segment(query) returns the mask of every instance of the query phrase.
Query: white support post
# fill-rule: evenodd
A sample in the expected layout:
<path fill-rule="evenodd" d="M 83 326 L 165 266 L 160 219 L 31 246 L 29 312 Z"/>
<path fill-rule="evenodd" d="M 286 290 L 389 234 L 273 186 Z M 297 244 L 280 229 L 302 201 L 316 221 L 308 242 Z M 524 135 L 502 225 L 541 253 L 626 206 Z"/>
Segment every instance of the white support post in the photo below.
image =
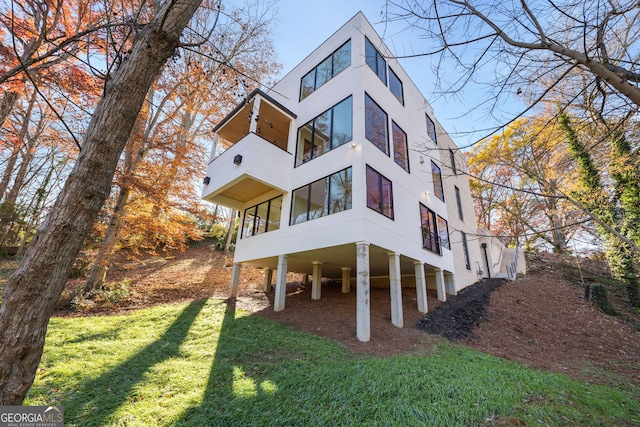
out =
<path fill-rule="evenodd" d="M 314 260 L 313 265 L 313 270 L 312 287 L 311 298 L 314 300 L 321 300 L 321 291 L 322 269 L 322 263 Z"/>
<path fill-rule="evenodd" d="M 457 291 L 455 287 L 455 285 L 454 274 L 450 273 L 445 273 L 444 276 L 445 281 L 446 285 L 446 290 L 449 295 L 457 296 Z"/>
<path fill-rule="evenodd" d="M 230 297 L 234 299 L 237 295 L 237 291 L 238 289 L 241 270 L 241 264 L 239 263 L 233 263 L 232 270 L 231 280 L 230 293 Z"/>
<path fill-rule="evenodd" d="M 280 311 L 284 310 L 285 306 L 286 287 L 286 283 L 288 264 L 288 259 L 286 255 L 279 255 L 278 262 L 276 284 L 274 299 L 274 311 Z"/>
<path fill-rule="evenodd" d="M 342 293 L 349 293 L 350 291 L 350 274 L 351 268 L 345 267 L 341 267 L 342 273 Z"/>
<path fill-rule="evenodd" d="M 434 268 L 437 294 L 438 299 L 443 302 L 446 302 L 446 298 L 445 285 L 443 270 L 439 268 Z"/>
<path fill-rule="evenodd" d="M 264 272 L 264 289 L 263 287 L 264 292 L 269 292 L 271 289 L 272 278 L 273 274 L 273 270 L 269 268 L 266 268 Z"/>
<path fill-rule="evenodd" d="M 417 261 L 415 263 L 414 261 L 415 273 L 416 291 L 418 311 L 424 313 L 428 313 L 428 308 L 426 288 L 426 281 L 424 269 L 424 263 Z"/>
<path fill-rule="evenodd" d="M 305 287 L 308 286 L 309 282 L 309 275 L 305 273 L 303 276 L 303 284 Z"/>
<path fill-rule="evenodd" d="M 400 254 L 396 253 L 389 253 L 389 276 L 390 282 L 391 316 L 392 324 L 400 328 L 403 328 L 403 315 L 402 296 L 401 281 L 400 258 Z"/>
<path fill-rule="evenodd" d="M 357 335 L 357 339 L 362 342 L 368 342 L 370 339 L 370 288 L 369 255 L 369 242 L 356 242 L 357 252 L 357 316 L 356 321 Z"/>

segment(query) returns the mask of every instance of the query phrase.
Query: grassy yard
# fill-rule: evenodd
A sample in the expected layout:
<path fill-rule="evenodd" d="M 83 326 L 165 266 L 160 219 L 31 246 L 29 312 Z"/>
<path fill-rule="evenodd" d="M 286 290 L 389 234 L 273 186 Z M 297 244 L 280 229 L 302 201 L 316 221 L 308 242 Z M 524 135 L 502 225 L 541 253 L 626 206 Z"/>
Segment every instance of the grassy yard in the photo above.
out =
<path fill-rule="evenodd" d="M 67 426 L 111 426 L 300 425 L 401 425 L 405 426 L 434 425 L 448 426 L 487 425 L 640 425 L 639 389 L 629 386 L 623 390 L 575 381 L 560 375 L 542 372 L 445 342 L 432 354 L 376 358 L 352 354 L 338 343 L 300 332 L 256 316 L 250 316 L 219 300 L 201 300 L 186 304 L 175 304 L 145 309 L 122 316 L 52 319 L 49 328 L 47 344 L 37 378 L 25 405 L 63 405 Z"/>

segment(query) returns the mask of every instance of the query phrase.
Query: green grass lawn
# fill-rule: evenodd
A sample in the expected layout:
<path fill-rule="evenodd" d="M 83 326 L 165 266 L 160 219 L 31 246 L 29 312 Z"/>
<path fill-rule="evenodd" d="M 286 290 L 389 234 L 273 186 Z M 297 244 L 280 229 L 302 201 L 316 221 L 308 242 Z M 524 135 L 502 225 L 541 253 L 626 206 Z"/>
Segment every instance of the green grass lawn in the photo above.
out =
<path fill-rule="evenodd" d="M 25 405 L 63 405 L 66 426 L 156 426 L 262 425 L 311 426 L 360 425 L 405 426 L 436 425 L 444 426 L 495 425 L 523 422 L 527 425 L 640 425 L 640 405 L 637 388 L 629 386 L 622 390 L 600 385 L 582 383 L 560 375 L 538 371 L 456 345 L 444 343 L 432 354 L 385 357 L 366 357 L 354 354 L 338 343 L 294 330 L 280 324 L 239 311 L 219 300 L 202 300 L 186 304 L 176 304 L 145 309 L 122 316 L 51 319 L 46 346 L 37 377 Z"/>

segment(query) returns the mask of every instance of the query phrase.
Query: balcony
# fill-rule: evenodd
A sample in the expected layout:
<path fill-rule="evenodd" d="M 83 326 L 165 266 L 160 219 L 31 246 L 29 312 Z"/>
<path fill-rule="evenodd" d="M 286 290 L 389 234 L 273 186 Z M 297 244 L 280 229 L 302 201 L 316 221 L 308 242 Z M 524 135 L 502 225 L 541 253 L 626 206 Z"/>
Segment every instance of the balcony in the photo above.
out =
<path fill-rule="evenodd" d="M 208 201 L 240 210 L 248 201 L 274 191 L 280 193 L 288 192 L 290 174 L 293 164 L 293 157 L 287 150 L 290 128 L 295 115 L 262 92 L 257 90 L 251 94 L 246 102 L 240 105 L 219 124 L 214 130 L 216 142 L 212 151 L 212 158 L 208 166 L 202 198 Z M 221 149 L 227 150 L 218 154 Z"/>

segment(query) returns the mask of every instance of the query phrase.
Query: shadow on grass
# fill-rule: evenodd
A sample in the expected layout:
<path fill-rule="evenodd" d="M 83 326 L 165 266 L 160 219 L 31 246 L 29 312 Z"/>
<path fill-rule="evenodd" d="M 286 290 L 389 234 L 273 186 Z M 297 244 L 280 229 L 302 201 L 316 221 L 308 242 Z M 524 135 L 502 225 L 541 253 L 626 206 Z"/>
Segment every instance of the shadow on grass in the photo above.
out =
<path fill-rule="evenodd" d="M 84 387 L 72 396 L 71 400 L 81 400 L 83 404 L 75 405 L 68 405 L 64 412 L 68 420 L 87 420 L 90 413 L 92 424 L 83 424 L 87 421 L 77 424 L 98 426 L 106 424 L 112 414 L 114 414 L 121 405 L 131 398 L 132 389 L 143 380 L 145 375 L 153 366 L 178 355 L 180 345 L 185 339 L 192 324 L 208 300 L 202 299 L 193 302 L 186 307 L 161 337 L 124 362 L 92 381 L 87 382 Z"/>

